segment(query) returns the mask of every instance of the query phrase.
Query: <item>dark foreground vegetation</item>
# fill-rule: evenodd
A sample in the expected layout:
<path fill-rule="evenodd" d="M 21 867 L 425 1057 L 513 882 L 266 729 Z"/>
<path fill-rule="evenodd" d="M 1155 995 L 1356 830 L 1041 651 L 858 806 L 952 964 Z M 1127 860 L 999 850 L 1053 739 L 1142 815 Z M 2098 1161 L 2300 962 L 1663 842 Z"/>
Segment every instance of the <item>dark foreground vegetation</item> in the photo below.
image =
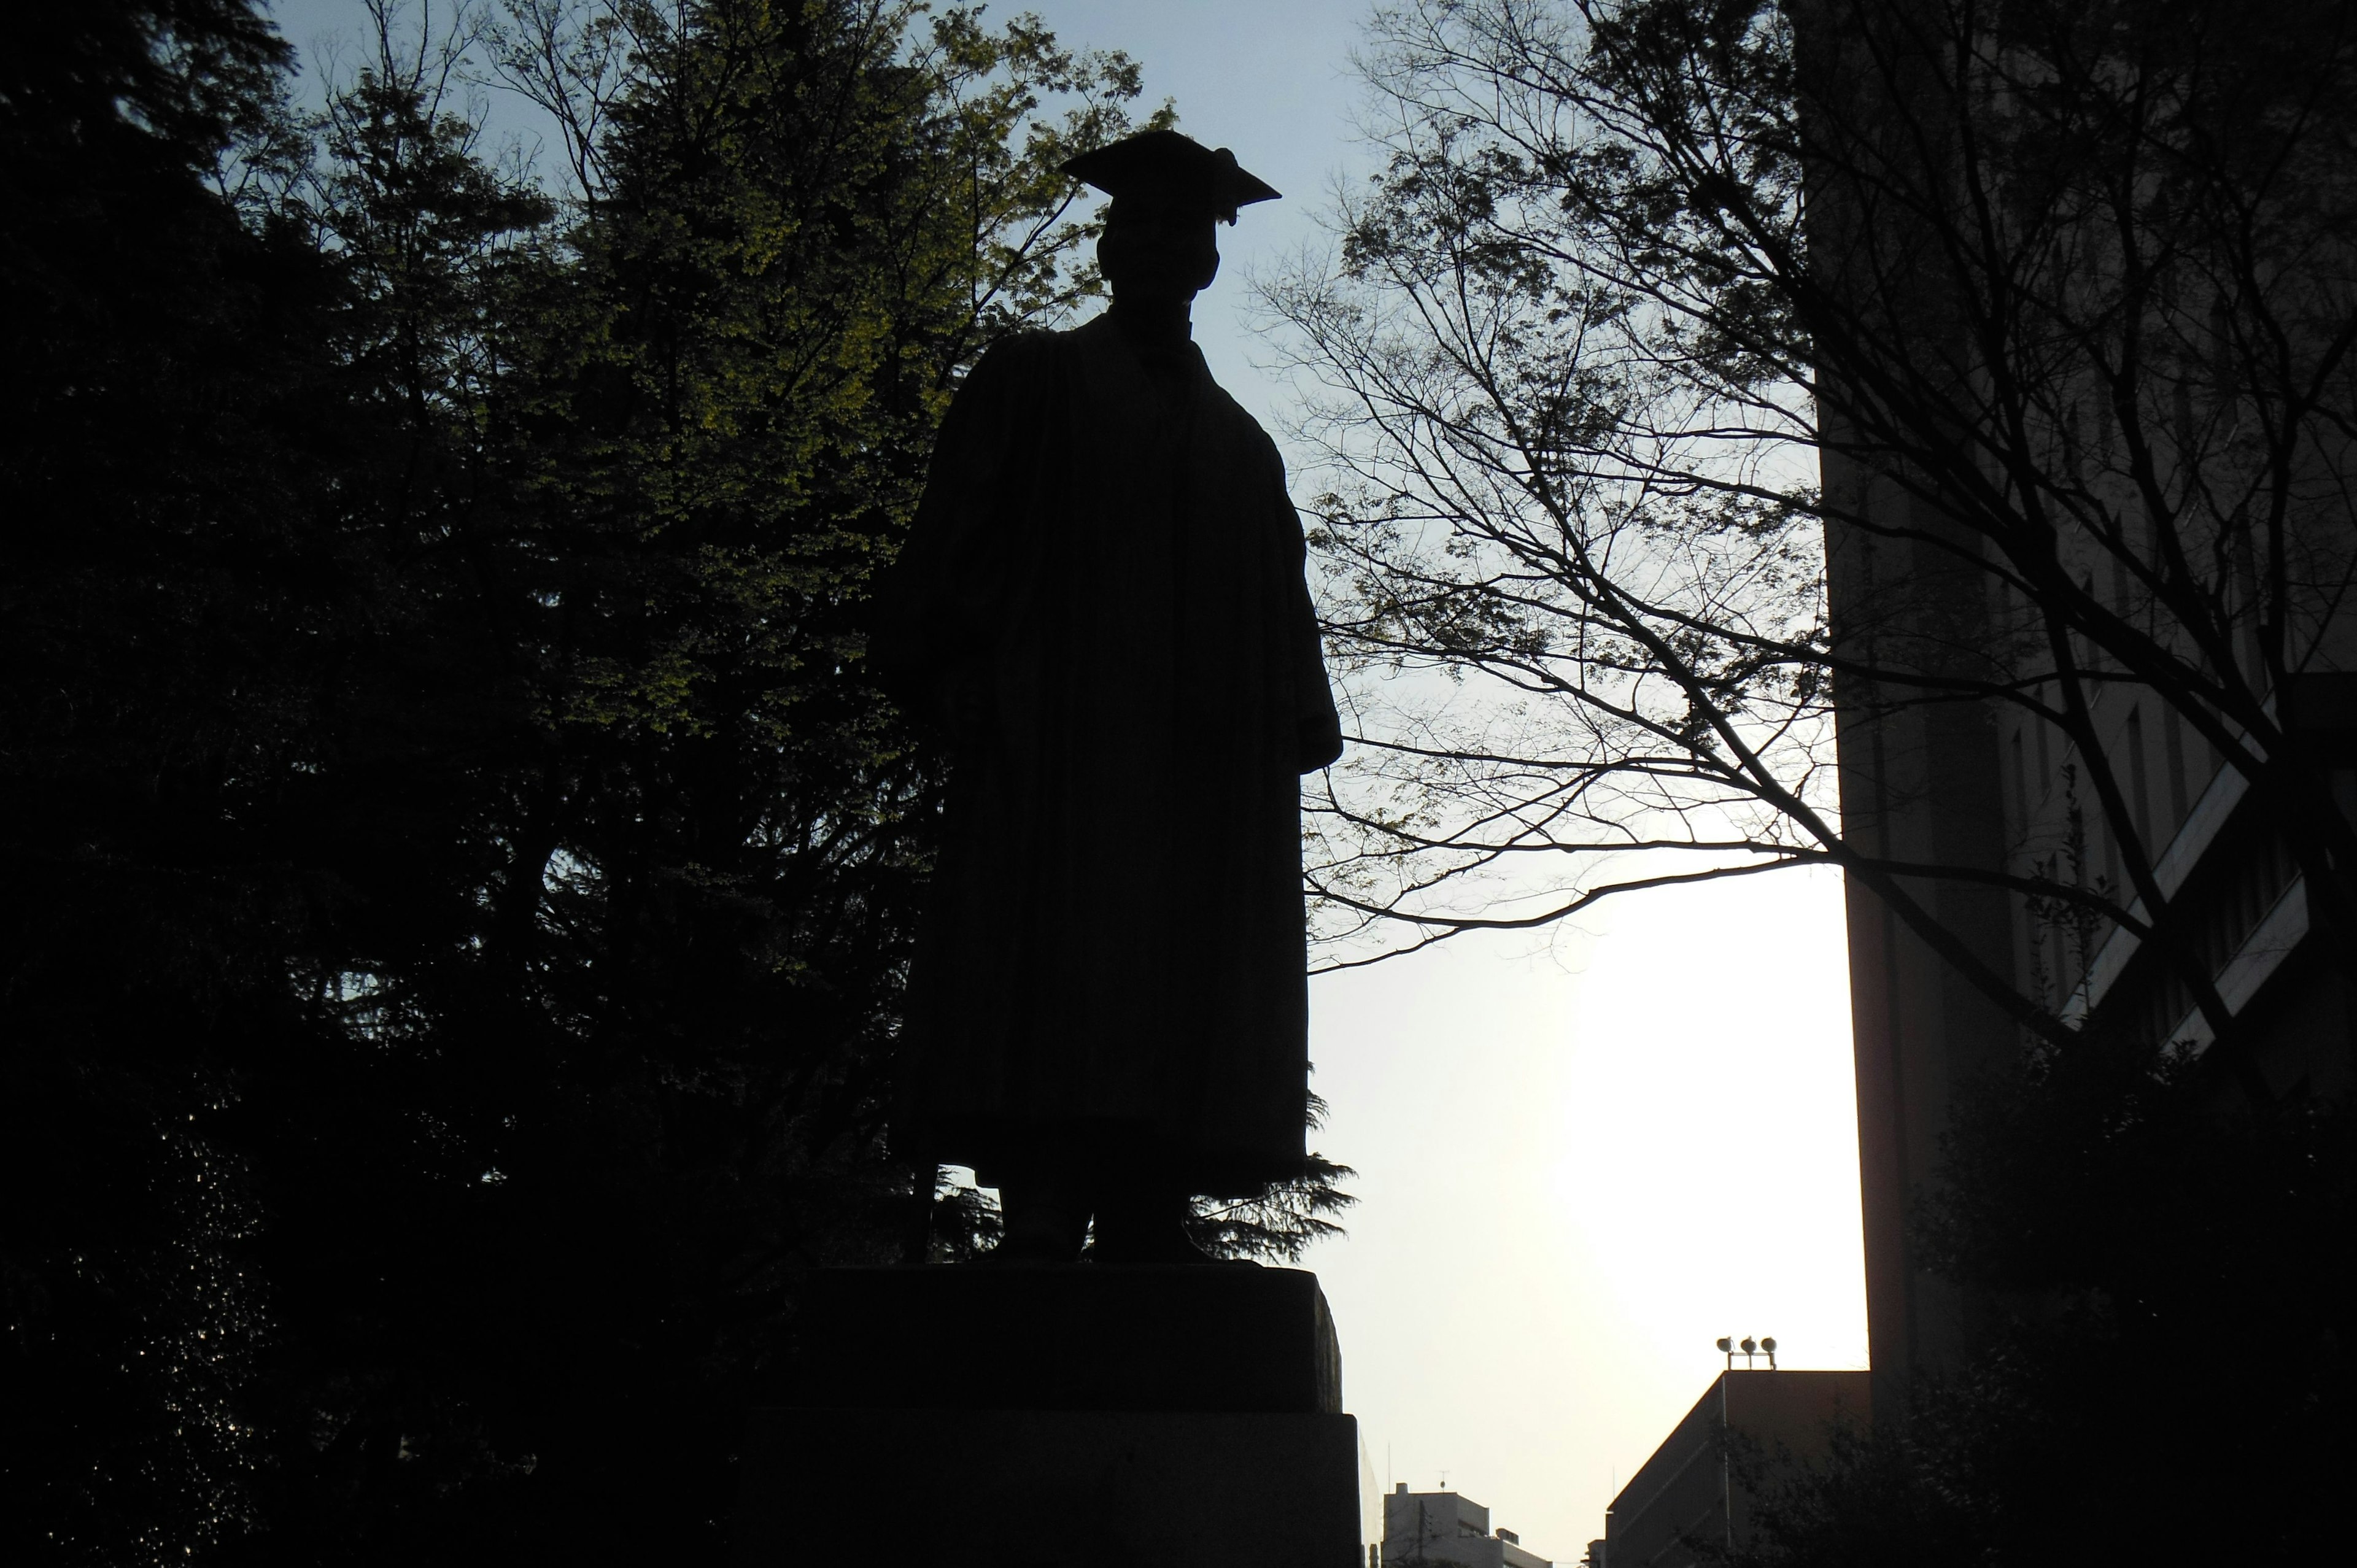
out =
<path fill-rule="evenodd" d="M 6 1161 L 0 1554 L 16 1563 L 709 1561 L 723 1541 L 744 1402 L 799 1275 L 815 1266 L 970 1250 L 989 1237 L 988 1210 L 892 1160 L 887 1123 L 899 991 L 928 857 L 938 769 L 863 676 L 861 604 L 909 515 L 954 378 L 997 333 L 1058 319 L 1095 287 L 1060 159 L 1126 128 L 1135 67 L 1064 52 L 1037 26 L 863 0 L 506 5 L 436 32 L 397 11 L 298 108 L 294 59 L 252 0 L 96 0 L 15 10 L 0 56 L 0 1150 Z M 1205 1239 L 1235 1252 L 1298 1250 L 1330 1189 L 1204 1219 Z M 536 169 L 475 123 L 490 95 L 538 103 Z"/>
<path fill-rule="evenodd" d="M 2357 1452 L 2346 1413 L 2357 1389 L 2351 1351 L 2352 1234 L 2357 1234 L 2357 1125 L 2345 1099 L 2301 1098 L 2255 1112 L 2238 1101 L 2212 1065 L 2176 1059 L 2155 1066 L 2146 1047 L 2094 1040 L 2069 1058 L 2041 1050 L 1966 1099 L 1945 1142 L 1948 1185 L 1916 1218 L 1922 1264 L 1979 1305 L 1956 1364 L 1919 1386 L 1910 1409 L 1839 1439 L 1829 1460 L 1797 1473 L 1760 1451 L 1739 1457 L 1762 1492 L 1756 1541 L 1726 1559 L 1750 1568 L 1830 1568 L 2182 1561 L 2266 1564 L 2319 1561 L 2337 1552 L 2346 1475 Z"/>

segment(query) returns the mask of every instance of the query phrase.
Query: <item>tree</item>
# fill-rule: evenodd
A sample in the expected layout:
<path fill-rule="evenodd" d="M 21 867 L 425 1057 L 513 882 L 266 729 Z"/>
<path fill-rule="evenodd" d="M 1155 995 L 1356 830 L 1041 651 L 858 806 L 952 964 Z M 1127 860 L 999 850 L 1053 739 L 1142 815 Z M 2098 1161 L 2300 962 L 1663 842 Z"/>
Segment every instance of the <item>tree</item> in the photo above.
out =
<path fill-rule="evenodd" d="M 8 678 L 0 689 L 0 883 L 6 886 L 0 1139 L 12 1195 L 0 1271 L 9 1336 L 0 1391 L 0 1538 L 23 1560 L 154 1562 L 233 1540 L 253 1522 L 251 1477 L 264 1444 L 240 1414 L 271 1316 L 267 1291 L 241 1265 L 257 1215 L 244 1153 L 221 1134 L 218 1112 L 236 1093 L 222 1047 L 267 1051 L 292 1031 L 277 999 L 280 955 L 309 923 L 308 891 L 253 817 L 304 755 L 305 684 L 292 671 L 342 605 L 326 544 L 291 525 L 318 501 L 316 445 L 339 438 L 319 338 L 333 305 L 332 280 L 296 232 L 255 219 L 253 197 L 278 159 L 284 47 L 242 0 L 120 0 L 14 18 L 0 81 L 0 275 L 6 287 L 0 473 L 9 521 L 0 537 L 0 624 Z"/>
<path fill-rule="evenodd" d="M 1366 60 L 1389 163 L 1340 209 L 1333 265 L 1280 281 L 1267 300 L 1318 401 L 1308 422 L 1336 475 L 1316 533 L 1340 595 L 1330 632 L 1348 666 L 1416 677 L 1366 693 L 1358 764 L 1320 800 L 1328 848 L 1313 876 L 1339 926 L 1390 948 L 1481 928 L 1544 926 L 1620 889 L 1812 864 L 1837 865 L 2032 1034 L 2061 1043 L 2077 1033 L 2072 996 L 2106 933 L 2123 929 L 2166 965 L 2164 1034 L 2190 1008 L 2236 1058 L 2196 893 L 2162 876 L 2164 803 L 2119 730 L 2125 716 L 2167 736 L 2175 818 L 2202 755 L 2243 777 L 2284 832 L 2319 919 L 2347 930 L 2357 841 L 2332 797 L 2333 760 L 2298 709 L 2340 666 L 2353 555 L 2345 490 L 2357 307 L 2344 269 L 2352 38 L 2338 6 L 2296 6 L 2259 37 L 2207 4 L 1868 5 L 1479 0 L 1380 12 Z M 2005 854 L 1921 858 L 1891 853 L 1836 810 L 1828 764 L 1835 704 L 1859 731 L 1907 713 L 2015 730 L 2061 759 L 2050 800 L 2024 800 Z M 1942 910 L 1943 886 L 2009 895 L 2053 940 L 2027 986 Z M 1827 612 L 1826 571 L 1846 575 L 1839 621 Z"/>
<path fill-rule="evenodd" d="M 52 1195 L 9 1227 L 8 1518 L 29 1552 L 89 1560 L 669 1557 L 715 1548 L 727 1514 L 730 1452 L 772 1327 L 813 1263 L 900 1255 L 925 1197 L 884 1139 L 899 983 L 930 851 L 935 766 L 864 680 L 859 603 L 898 541 L 949 388 L 995 333 L 1064 312 L 1092 288 L 1060 156 L 1123 128 L 1135 67 L 1059 50 L 1045 30 L 886 3 L 520 8 L 496 36 L 476 11 L 421 38 L 384 6 L 366 58 L 311 127 L 285 104 L 286 52 L 242 0 L 128 0 L 29 21 L 4 77 L 12 360 L 7 598 L 7 1145 L 19 1190 Z M 517 65 L 540 22 L 575 37 L 581 20 L 615 45 L 571 188 L 546 191 L 485 154 L 476 75 Z"/>
<path fill-rule="evenodd" d="M 1995 1003 L 1979 1082 L 1965 1082 L 1913 1231 L 1920 1262 L 1970 1291 L 1977 1319 L 1962 1360 L 1915 1380 L 1915 1402 L 1766 1500 L 1748 1562 L 2004 1562 L 2179 1553 L 2295 1560 L 2329 1541 L 2347 1378 L 2341 1324 L 2352 1165 L 2345 1024 L 2299 1019 L 2315 1079 L 2271 1085 L 2213 977 L 2266 901 L 2300 875 L 2323 963 L 2348 951 L 2352 890 L 2344 721 L 2356 532 L 2348 508 L 2357 295 L 2349 269 L 2352 36 L 2343 6 L 2284 6 L 2259 33 L 2217 4 L 1438 0 L 1380 13 L 1366 61 L 1388 164 L 1342 207 L 1332 263 L 1268 290 L 1335 475 L 1316 541 L 1335 572 L 1332 635 L 1361 682 L 1360 760 L 1320 800 L 1329 852 L 1315 873 L 1337 935 L 1386 952 L 1481 928 L 1538 928 L 1621 890 L 1810 864 L 1834 865 Z M 1978 801 L 1917 854 L 1881 836 L 1882 737 L 1960 735 L 1989 788 L 1923 794 Z M 2208 771 L 2250 790 L 2231 840 L 2192 863 L 2168 850 Z M 2140 965 L 2090 1009 L 2098 953 L 2125 935 Z M 1831 789 L 1836 715 L 1846 794 Z M 2181 1023 L 2209 1052 L 2170 1051 Z"/>
<path fill-rule="evenodd" d="M 1358 1201 L 1340 1187 L 1356 1172 L 1311 1151 L 1303 1175 L 1247 1199 L 1194 1198 L 1187 1229 L 1190 1240 L 1210 1256 L 1232 1260 L 1264 1260 L 1299 1262 L 1314 1242 L 1341 1234 L 1339 1216 Z M 1328 1106 L 1314 1091 L 1308 1097 L 1308 1123 L 1312 1132 L 1323 1126 Z"/>

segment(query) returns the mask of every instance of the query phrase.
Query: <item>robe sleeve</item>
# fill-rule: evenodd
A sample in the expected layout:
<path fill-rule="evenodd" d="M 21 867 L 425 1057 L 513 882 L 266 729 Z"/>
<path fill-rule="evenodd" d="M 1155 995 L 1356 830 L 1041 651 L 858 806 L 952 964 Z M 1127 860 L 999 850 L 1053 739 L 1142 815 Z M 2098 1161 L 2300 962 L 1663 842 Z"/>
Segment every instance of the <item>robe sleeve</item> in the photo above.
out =
<path fill-rule="evenodd" d="M 1289 542 L 1293 602 L 1288 618 L 1293 646 L 1297 772 L 1305 774 L 1324 768 L 1339 758 L 1344 748 L 1340 722 L 1323 658 L 1319 626 L 1307 582 L 1307 544 L 1298 514 L 1285 491 L 1280 460 L 1277 487 L 1277 504 L 1281 510 L 1280 524 Z"/>
<path fill-rule="evenodd" d="M 957 391 L 939 433 L 924 490 L 903 549 L 877 585 L 869 661 L 878 684 L 910 715 L 927 723 L 953 722 L 979 675 L 977 651 L 990 632 L 982 624 L 1010 561 L 1004 534 L 1009 521 L 1009 489 L 1021 476 L 1039 381 L 1040 334 L 1021 334 L 986 350 Z"/>

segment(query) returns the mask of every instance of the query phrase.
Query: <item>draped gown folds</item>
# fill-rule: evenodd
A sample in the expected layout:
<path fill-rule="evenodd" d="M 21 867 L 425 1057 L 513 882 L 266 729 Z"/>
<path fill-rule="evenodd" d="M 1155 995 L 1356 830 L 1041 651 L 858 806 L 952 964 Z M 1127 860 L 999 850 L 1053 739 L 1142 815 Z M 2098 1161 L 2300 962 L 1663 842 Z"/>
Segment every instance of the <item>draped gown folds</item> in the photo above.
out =
<path fill-rule="evenodd" d="M 1028 1170 L 1139 1164 L 1196 1194 L 1238 1196 L 1303 1169 L 1308 1012 L 1297 778 L 1332 762 L 1342 747 L 1306 581 L 1304 539 L 1274 443 L 1215 382 L 1191 342 L 1150 350 L 1103 317 L 1070 332 L 1019 334 L 990 349 L 956 394 L 907 548 L 881 587 L 873 656 L 887 688 L 948 735 L 952 759 L 942 853 L 913 976 L 898 1141 L 905 1152 L 976 1167 L 986 1182 Z"/>

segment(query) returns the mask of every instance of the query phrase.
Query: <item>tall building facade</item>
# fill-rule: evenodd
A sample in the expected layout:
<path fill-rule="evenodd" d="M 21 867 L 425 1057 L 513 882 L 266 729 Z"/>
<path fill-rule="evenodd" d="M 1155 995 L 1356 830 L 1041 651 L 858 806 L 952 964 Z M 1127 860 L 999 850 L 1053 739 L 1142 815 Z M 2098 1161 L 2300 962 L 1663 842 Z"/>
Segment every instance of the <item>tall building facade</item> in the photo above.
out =
<path fill-rule="evenodd" d="M 1953 1359 L 1982 1309 L 1917 1257 L 1908 1221 L 1938 1179 L 1942 1137 L 1961 1093 L 2036 1039 L 2108 1038 L 2201 1055 L 2229 1035 L 2214 1063 L 2222 1097 L 2345 1093 L 2357 1041 L 2348 846 L 2357 813 L 2357 396 L 2328 350 L 2349 317 L 2346 254 L 2303 238 L 2341 229 L 2327 207 L 2348 197 L 2346 171 L 2278 126 L 2289 179 L 2272 191 L 2198 137 L 2207 93 L 2255 103 L 2254 145 L 2269 135 L 2265 59 L 2210 62 L 2131 38 L 2083 69 L 2048 35 L 2006 32 L 2013 8 L 1811 0 L 1800 16 L 1804 102 L 1820 150 L 1807 171 L 1820 410 L 1842 825 L 1871 872 L 1848 876 L 1847 907 L 1869 1328 L 1878 1408 L 1900 1410 L 1913 1370 Z M 2174 94 L 2183 145 L 2147 176 L 2075 134 L 2133 91 Z M 2223 194 L 2249 195 L 2241 232 L 2201 216 Z M 2272 256 L 2237 283 L 2233 255 Z"/>

